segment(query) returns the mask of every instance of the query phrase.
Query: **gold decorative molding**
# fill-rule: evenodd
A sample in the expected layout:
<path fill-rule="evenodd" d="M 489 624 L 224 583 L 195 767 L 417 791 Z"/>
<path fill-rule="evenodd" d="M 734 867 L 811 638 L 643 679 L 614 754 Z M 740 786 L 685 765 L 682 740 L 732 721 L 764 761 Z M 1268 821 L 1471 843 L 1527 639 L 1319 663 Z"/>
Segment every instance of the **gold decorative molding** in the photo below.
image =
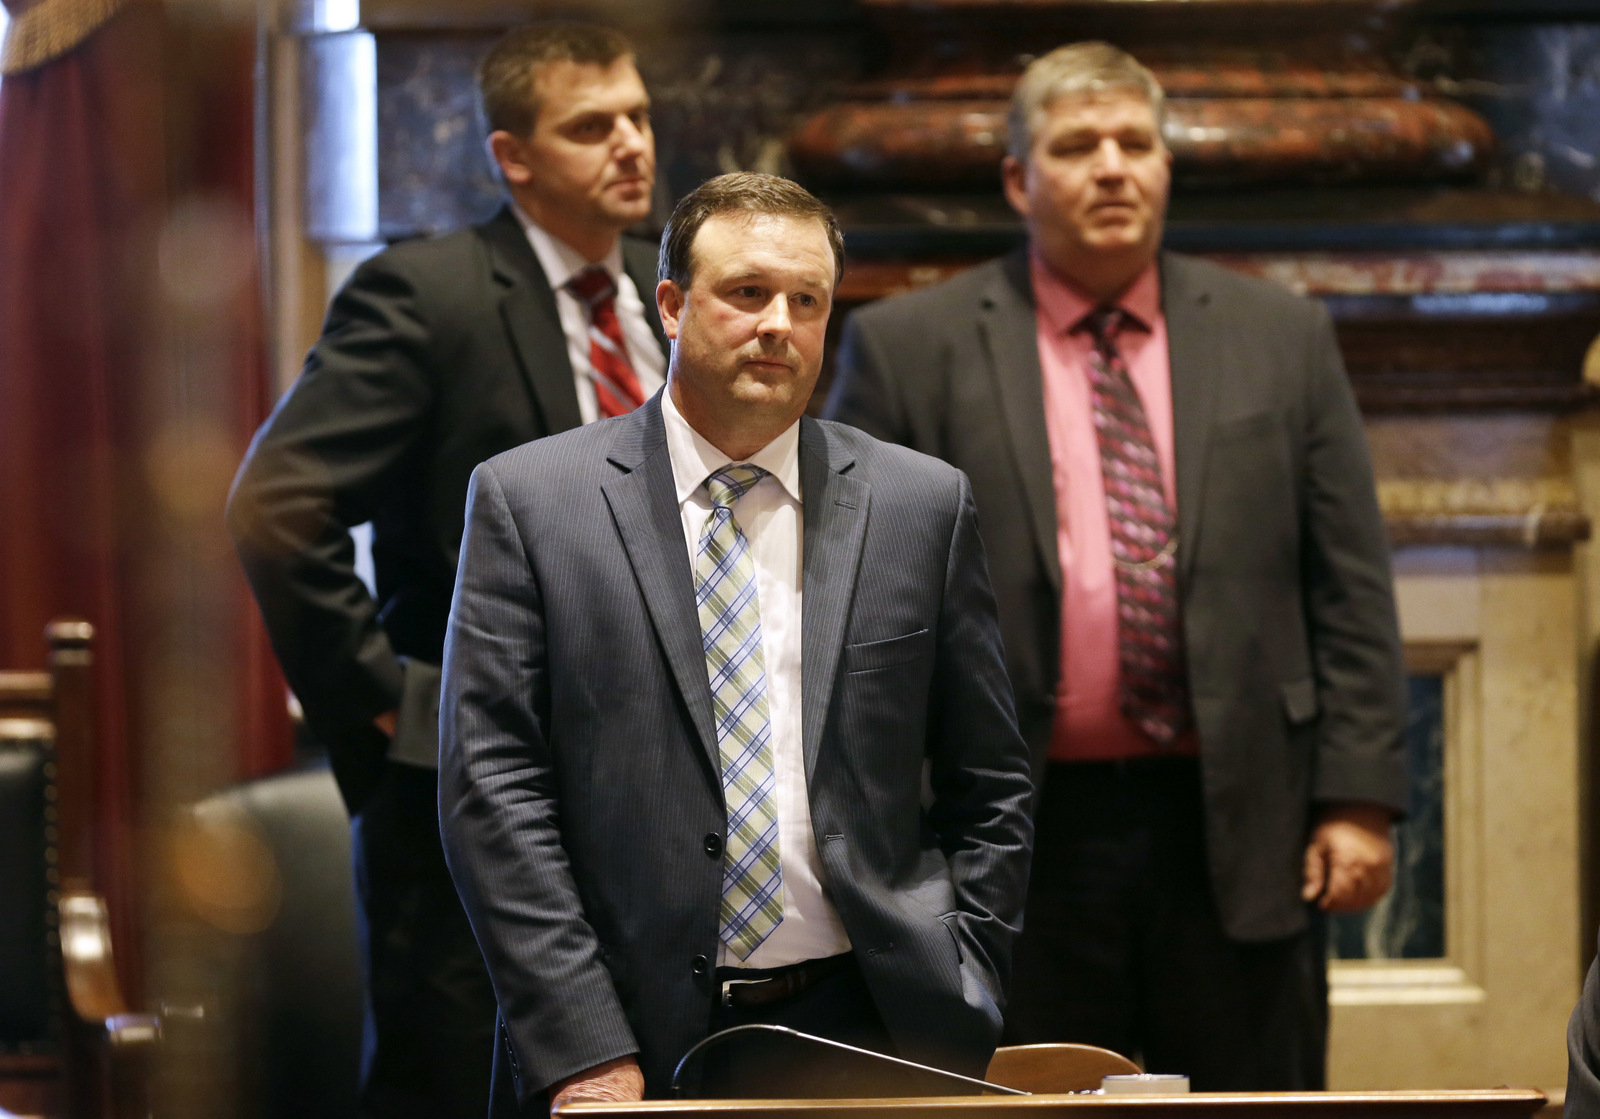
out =
<path fill-rule="evenodd" d="M 1449 480 L 1381 479 L 1378 484 L 1379 503 L 1394 546 L 1438 545 L 1507 546 L 1528 549 L 1571 545 L 1590 539 L 1591 523 L 1569 478 L 1543 478 L 1511 480 Z"/>
<path fill-rule="evenodd" d="M 8 0 L 6 6 L 11 18 L 0 47 L 0 74 L 11 76 L 42 66 L 60 57 L 81 43 L 128 4 L 130 0 Z"/>

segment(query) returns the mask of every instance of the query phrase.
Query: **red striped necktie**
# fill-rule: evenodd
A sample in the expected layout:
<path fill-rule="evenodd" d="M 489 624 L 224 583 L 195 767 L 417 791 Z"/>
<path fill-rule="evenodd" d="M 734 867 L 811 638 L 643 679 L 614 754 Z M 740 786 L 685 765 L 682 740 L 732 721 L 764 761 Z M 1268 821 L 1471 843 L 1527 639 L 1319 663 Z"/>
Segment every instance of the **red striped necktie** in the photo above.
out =
<path fill-rule="evenodd" d="M 1090 361 L 1094 419 L 1099 444 L 1118 600 L 1121 712 L 1160 746 L 1170 746 L 1190 723 L 1189 701 L 1176 577 L 1176 526 L 1144 407 L 1116 342 L 1118 330 L 1137 321 L 1117 307 L 1099 307 L 1073 328 L 1089 331 L 1096 346 Z"/>
<path fill-rule="evenodd" d="M 573 276 L 565 286 L 587 306 L 590 318 L 589 334 L 591 375 L 600 414 L 604 417 L 618 416 L 631 411 L 645 401 L 642 388 L 630 361 L 615 307 L 616 283 L 602 265 L 591 265 Z"/>

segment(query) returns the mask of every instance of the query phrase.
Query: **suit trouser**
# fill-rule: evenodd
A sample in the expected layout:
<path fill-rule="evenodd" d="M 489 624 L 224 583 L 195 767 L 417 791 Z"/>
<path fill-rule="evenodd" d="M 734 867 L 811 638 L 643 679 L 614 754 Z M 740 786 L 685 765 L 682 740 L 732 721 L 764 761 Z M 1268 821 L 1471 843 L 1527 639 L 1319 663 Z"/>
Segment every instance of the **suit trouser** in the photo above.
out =
<path fill-rule="evenodd" d="M 433 1119 L 480 1118 L 487 1113 L 496 1006 L 485 966 L 444 860 L 438 824 L 437 779 L 433 771 L 387 762 L 381 779 L 352 824 L 354 866 L 359 903 L 358 920 L 367 983 L 359 1114 L 372 1119 L 423 1116 Z"/>
<path fill-rule="evenodd" d="M 1324 924 L 1316 915 L 1307 931 L 1284 940 L 1255 943 L 1233 941 L 1223 931 L 1210 888 L 1198 761 L 1192 758 L 1159 758 L 1125 762 L 1051 763 L 1041 792 L 1029 896 L 1023 930 L 1016 947 L 1006 1034 L 1007 1044 L 1067 1041 L 1099 1045 L 1142 1060 L 1148 1071 L 1189 1074 L 1194 1090 L 1311 1090 L 1324 1088 L 1327 1005 Z"/>

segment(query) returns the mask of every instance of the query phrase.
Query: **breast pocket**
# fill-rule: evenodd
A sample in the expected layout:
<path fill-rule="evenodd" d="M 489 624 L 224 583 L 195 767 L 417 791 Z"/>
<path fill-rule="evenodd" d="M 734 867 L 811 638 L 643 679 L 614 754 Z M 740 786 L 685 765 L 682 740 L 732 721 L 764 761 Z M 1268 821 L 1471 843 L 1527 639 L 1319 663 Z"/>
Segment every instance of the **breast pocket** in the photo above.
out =
<path fill-rule="evenodd" d="M 1213 443 L 1225 445 L 1271 438 L 1281 429 L 1281 424 L 1274 414 L 1267 412 L 1257 412 L 1219 422 L 1213 432 Z"/>
<path fill-rule="evenodd" d="M 922 659 L 932 651 L 933 632 L 927 628 L 896 637 L 844 646 L 842 657 L 844 670 L 851 674 L 871 672 L 895 667 Z"/>

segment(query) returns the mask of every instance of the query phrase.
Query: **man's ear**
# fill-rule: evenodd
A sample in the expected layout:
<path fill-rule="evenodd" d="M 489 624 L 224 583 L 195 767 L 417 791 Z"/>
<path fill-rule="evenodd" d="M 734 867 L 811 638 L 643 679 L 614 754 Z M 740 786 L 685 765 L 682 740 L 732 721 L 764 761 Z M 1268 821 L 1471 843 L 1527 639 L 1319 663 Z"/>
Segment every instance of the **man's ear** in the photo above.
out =
<path fill-rule="evenodd" d="M 1015 157 L 1008 155 L 1003 158 L 1000 169 L 1003 192 L 1009 204 L 1019 215 L 1025 218 L 1029 217 L 1029 209 L 1026 188 L 1027 167 Z"/>
<path fill-rule="evenodd" d="M 677 341 L 684 300 L 684 293 L 673 280 L 663 280 L 658 283 L 655 295 L 659 314 L 664 333 L 669 340 Z"/>
<path fill-rule="evenodd" d="M 522 141 L 512 134 L 502 129 L 490 133 L 487 142 L 490 155 L 507 183 L 520 186 L 528 183 L 532 177 L 532 172 L 527 163 L 527 155 Z"/>

